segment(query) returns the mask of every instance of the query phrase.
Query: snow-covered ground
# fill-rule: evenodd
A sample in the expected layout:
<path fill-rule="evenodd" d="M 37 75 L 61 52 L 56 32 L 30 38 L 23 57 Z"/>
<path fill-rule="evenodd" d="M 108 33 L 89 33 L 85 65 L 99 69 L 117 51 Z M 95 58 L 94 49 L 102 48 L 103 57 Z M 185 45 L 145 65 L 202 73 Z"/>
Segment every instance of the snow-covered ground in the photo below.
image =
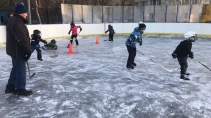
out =
<path fill-rule="evenodd" d="M 175 37 L 157 37 L 147 36 L 143 37 L 143 46 L 137 45 L 137 49 L 148 56 L 157 61 L 167 68 L 175 71 L 170 73 L 153 63 L 142 55 L 138 53 L 136 59 L 137 67 L 133 70 L 129 70 L 125 68 L 128 55 L 125 45 L 126 37 L 114 37 L 114 43 L 110 42 L 102 41 L 108 37 L 100 37 L 100 45 L 95 44 L 95 37 L 85 37 L 79 39 L 80 47 L 72 46 L 76 54 L 67 54 L 68 49 L 66 47 L 69 41 L 66 39 L 57 39 L 59 47 L 58 51 L 46 51 L 51 54 L 58 54 L 59 58 L 52 59 L 43 53 L 43 62 L 36 60 L 36 52 L 34 52 L 29 62 L 30 63 L 31 73 L 37 73 L 32 79 L 27 78 L 27 88 L 33 90 L 34 94 L 29 97 L 20 97 L 13 95 L 5 95 L 4 92 L 11 68 L 11 58 L 5 54 L 5 46 L 0 47 L 0 96 L 0 117 L 3 118 L 88 118 L 211 118 L 211 72 L 194 60 L 189 59 L 189 66 L 188 71 L 192 74 L 189 81 L 179 80 L 179 65 L 176 59 L 171 58 L 171 54 L 176 47 L 183 38 Z M 211 68 L 211 58 L 210 54 L 211 46 L 211 41 L 206 39 L 198 39 L 193 45 L 193 50 L 196 59 L 200 60 Z"/>

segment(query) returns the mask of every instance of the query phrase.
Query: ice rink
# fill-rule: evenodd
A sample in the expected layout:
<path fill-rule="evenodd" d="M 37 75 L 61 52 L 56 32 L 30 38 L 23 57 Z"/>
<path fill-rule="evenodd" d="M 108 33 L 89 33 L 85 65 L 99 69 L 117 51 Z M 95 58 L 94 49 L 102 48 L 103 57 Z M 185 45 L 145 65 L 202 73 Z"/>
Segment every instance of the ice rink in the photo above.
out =
<path fill-rule="evenodd" d="M 211 118 L 211 72 L 194 60 L 188 59 L 189 64 L 188 71 L 191 75 L 189 77 L 191 81 L 180 80 L 179 67 L 177 60 L 172 58 L 171 54 L 183 38 L 181 37 L 159 36 L 143 36 L 143 46 L 137 45 L 137 49 L 146 55 L 160 63 L 165 67 L 175 71 L 169 72 L 158 66 L 138 52 L 135 61 L 137 65 L 132 71 L 125 68 L 128 54 L 125 44 L 126 36 L 114 37 L 114 42 L 109 42 L 103 41 L 108 37 L 99 37 L 100 44 L 95 44 L 95 37 L 89 37 L 79 38 L 80 47 L 73 46 L 74 54 L 67 54 L 68 50 L 66 47 L 69 41 L 66 39 L 57 39 L 59 49 L 55 51 L 46 51 L 52 55 L 57 53 L 59 58 L 53 59 L 48 57 L 48 55 L 43 53 L 43 62 L 36 60 L 36 52 L 34 52 L 29 62 L 32 73 L 37 73 L 32 79 L 27 78 L 27 88 L 33 90 L 34 94 L 28 97 L 20 97 L 13 95 L 5 95 L 4 91 L 11 69 L 11 61 L 10 57 L 6 55 L 5 46 L 0 47 L 0 96 L 0 117 L 3 118 Z M 211 51 L 211 40 L 199 38 L 193 45 L 194 57 L 211 68 L 210 49 Z"/>

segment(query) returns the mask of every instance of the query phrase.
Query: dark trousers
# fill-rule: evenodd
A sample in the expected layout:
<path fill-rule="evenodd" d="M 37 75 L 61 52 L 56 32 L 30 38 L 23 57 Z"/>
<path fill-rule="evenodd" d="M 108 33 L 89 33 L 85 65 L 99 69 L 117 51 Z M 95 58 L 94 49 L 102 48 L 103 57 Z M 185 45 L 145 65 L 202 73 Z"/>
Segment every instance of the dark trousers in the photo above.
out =
<path fill-rule="evenodd" d="M 70 41 L 72 45 L 73 41 L 73 38 L 75 38 L 76 44 L 78 47 L 79 43 L 77 39 L 77 35 L 73 35 L 72 34 L 71 39 Z"/>
<path fill-rule="evenodd" d="M 36 45 L 31 45 L 31 48 L 32 54 L 36 48 L 37 54 L 37 58 L 38 60 L 42 59 L 42 54 L 40 49 L 38 48 L 40 47 L 38 43 L 37 47 Z"/>
<path fill-rule="evenodd" d="M 113 41 L 113 34 L 109 34 L 109 41 Z"/>
<path fill-rule="evenodd" d="M 26 72 L 25 59 L 24 61 L 23 57 L 11 57 L 12 59 L 12 68 L 8 82 L 8 84 L 6 85 L 11 86 L 15 86 L 16 89 L 27 89 L 25 88 L 26 84 Z"/>
<path fill-rule="evenodd" d="M 177 57 L 179 63 L 181 67 L 180 70 L 181 68 L 181 74 L 185 74 L 187 70 L 188 65 L 187 60 L 188 57 Z"/>
<path fill-rule="evenodd" d="M 136 48 L 131 46 L 127 46 L 127 49 L 129 54 L 127 62 L 127 66 L 131 66 L 134 62 L 134 60 L 136 56 Z"/>

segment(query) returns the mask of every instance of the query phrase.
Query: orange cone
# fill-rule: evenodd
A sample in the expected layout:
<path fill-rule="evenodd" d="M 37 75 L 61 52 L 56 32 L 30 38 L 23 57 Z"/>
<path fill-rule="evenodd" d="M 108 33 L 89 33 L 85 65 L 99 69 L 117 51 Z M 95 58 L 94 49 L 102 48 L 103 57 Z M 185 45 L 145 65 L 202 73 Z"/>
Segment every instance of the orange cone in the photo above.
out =
<path fill-rule="evenodd" d="M 100 43 L 99 40 L 98 36 L 96 36 L 96 42 L 94 43 L 99 44 Z"/>
<path fill-rule="evenodd" d="M 71 41 L 69 44 L 69 49 L 68 54 L 74 54 L 74 50 L 73 52 Z"/>

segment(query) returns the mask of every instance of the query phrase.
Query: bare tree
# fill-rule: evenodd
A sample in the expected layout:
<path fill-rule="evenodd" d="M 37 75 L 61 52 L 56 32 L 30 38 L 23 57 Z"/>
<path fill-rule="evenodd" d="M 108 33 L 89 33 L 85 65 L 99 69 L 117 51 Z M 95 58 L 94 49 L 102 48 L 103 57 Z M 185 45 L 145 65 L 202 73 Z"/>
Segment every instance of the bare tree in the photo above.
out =
<path fill-rule="evenodd" d="M 39 24 L 42 24 L 41 19 L 39 14 L 38 5 L 39 7 L 37 0 L 35 0 L 36 6 L 36 12 L 39 20 Z"/>

